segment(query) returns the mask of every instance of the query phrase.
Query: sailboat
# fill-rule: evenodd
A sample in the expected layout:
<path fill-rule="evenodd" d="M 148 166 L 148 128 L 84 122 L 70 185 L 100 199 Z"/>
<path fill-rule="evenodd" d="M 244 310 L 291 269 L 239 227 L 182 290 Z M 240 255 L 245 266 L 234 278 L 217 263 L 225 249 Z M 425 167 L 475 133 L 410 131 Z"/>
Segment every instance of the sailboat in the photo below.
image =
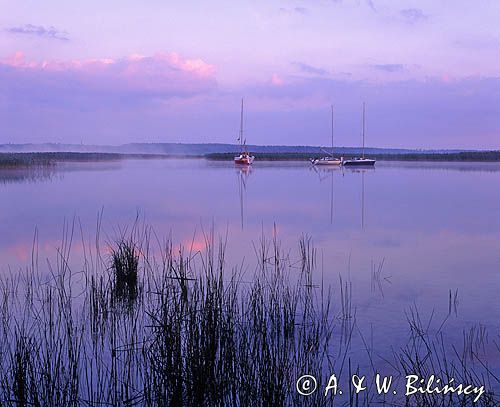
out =
<path fill-rule="evenodd" d="M 365 158 L 365 104 L 363 101 L 362 129 L 362 138 L 363 142 L 362 149 L 362 157 L 358 157 L 350 159 L 342 159 L 342 165 L 347 166 L 374 166 L 376 161 L 375 159 Z"/>
<path fill-rule="evenodd" d="M 244 165 L 251 165 L 254 160 L 254 156 L 251 156 L 247 150 L 246 141 L 243 136 L 243 100 L 242 98 L 241 103 L 240 129 L 238 140 L 240 144 L 240 148 L 241 152 L 239 156 L 234 157 L 235 164 Z"/>
<path fill-rule="evenodd" d="M 341 165 L 342 162 L 340 158 L 338 158 L 334 157 L 334 152 L 333 131 L 334 124 L 333 115 L 333 104 L 331 107 L 331 138 L 332 146 L 331 155 L 316 159 L 311 159 L 312 164 L 315 165 Z"/>

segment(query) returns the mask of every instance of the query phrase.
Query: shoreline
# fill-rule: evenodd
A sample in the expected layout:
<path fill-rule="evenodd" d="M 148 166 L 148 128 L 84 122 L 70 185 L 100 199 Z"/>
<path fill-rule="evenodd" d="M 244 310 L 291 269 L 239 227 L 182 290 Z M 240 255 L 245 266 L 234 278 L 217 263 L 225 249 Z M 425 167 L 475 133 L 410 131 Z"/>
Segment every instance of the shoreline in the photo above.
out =
<path fill-rule="evenodd" d="M 58 163 L 81 162 L 103 162 L 118 161 L 126 159 L 162 159 L 173 158 L 169 155 L 157 154 L 132 154 L 110 153 L 65 152 L 23 152 L 19 153 L 0 153 L 0 169 L 17 169 L 37 167 L 50 167 L 54 166 Z"/>
<path fill-rule="evenodd" d="M 381 161 L 416 161 L 431 162 L 435 161 L 444 162 L 500 162 L 500 152 L 496 151 L 490 151 L 486 152 L 471 152 L 449 153 L 417 153 L 397 154 L 393 153 L 387 154 L 365 154 L 365 158 L 375 159 Z M 318 155 L 303 153 L 265 153 L 256 155 L 256 160 L 263 161 L 307 161 L 312 158 L 317 158 Z M 233 153 L 215 153 L 203 156 L 208 160 L 217 161 L 233 160 Z M 348 154 L 342 156 L 347 159 L 353 158 L 360 155 Z"/>
<path fill-rule="evenodd" d="M 38 167 L 54 167 L 57 163 L 80 162 L 107 162 L 131 159 L 147 160 L 152 159 L 205 159 L 209 161 L 232 161 L 235 153 L 217 153 L 197 155 L 158 154 L 130 153 L 71 152 L 16 152 L 14 153 L 0 153 L 0 169 L 14 169 Z M 371 158 L 381 161 L 424 162 L 457 162 L 462 163 L 487 162 L 491 163 L 500 162 L 500 152 L 496 151 L 488 152 L 433 153 L 381 154 L 365 154 L 365 158 Z M 318 156 L 306 153 L 262 153 L 256 155 L 256 161 L 287 162 L 294 162 L 307 161 Z M 352 154 L 345 154 L 344 158 L 348 159 L 356 156 Z"/>

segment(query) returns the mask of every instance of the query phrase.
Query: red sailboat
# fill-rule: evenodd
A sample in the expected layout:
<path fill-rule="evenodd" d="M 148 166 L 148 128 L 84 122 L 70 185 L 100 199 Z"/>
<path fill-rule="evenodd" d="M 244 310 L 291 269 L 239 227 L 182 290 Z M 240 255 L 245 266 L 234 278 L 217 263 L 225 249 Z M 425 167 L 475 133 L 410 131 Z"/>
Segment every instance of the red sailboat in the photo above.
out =
<path fill-rule="evenodd" d="M 235 164 L 242 165 L 251 165 L 254 160 L 254 156 L 250 155 L 247 148 L 246 144 L 246 140 L 243 136 L 243 98 L 241 101 L 241 106 L 240 127 L 240 131 L 238 139 L 240 146 L 241 152 L 239 156 L 235 156 L 234 159 Z"/>

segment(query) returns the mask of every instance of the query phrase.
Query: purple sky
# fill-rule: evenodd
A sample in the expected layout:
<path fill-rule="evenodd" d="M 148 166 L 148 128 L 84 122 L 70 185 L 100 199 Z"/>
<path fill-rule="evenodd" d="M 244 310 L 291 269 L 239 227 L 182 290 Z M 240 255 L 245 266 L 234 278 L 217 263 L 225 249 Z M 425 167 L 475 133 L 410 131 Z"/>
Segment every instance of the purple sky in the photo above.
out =
<path fill-rule="evenodd" d="M 116 144 L 131 142 L 235 142 L 239 126 L 239 99 L 244 96 L 247 142 L 254 144 L 329 144 L 330 103 L 336 107 L 336 144 L 347 146 L 360 144 L 361 103 L 367 103 L 367 146 L 423 148 L 500 148 L 500 2 L 492 0 L 472 1 L 401 0 L 217 1 L 164 2 L 110 1 L 60 2 L 0 1 L 0 143 L 46 142 Z"/>

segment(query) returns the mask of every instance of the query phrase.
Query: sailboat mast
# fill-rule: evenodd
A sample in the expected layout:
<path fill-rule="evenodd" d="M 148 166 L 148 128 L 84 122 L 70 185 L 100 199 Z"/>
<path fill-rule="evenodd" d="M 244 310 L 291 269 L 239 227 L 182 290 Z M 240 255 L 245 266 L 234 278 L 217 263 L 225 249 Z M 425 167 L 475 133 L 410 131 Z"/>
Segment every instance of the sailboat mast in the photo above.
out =
<path fill-rule="evenodd" d="M 243 97 L 241 100 L 241 107 L 240 124 L 240 147 L 244 146 L 243 145 Z"/>
<path fill-rule="evenodd" d="M 332 151 L 331 153 L 333 158 L 334 154 L 334 114 L 333 105 L 331 105 L 331 142 Z"/>
<path fill-rule="evenodd" d="M 362 144 L 363 142 L 362 149 L 362 157 L 364 160 L 365 156 L 365 102 L 363 102 L 363 106 L 362 121 Z"/>

